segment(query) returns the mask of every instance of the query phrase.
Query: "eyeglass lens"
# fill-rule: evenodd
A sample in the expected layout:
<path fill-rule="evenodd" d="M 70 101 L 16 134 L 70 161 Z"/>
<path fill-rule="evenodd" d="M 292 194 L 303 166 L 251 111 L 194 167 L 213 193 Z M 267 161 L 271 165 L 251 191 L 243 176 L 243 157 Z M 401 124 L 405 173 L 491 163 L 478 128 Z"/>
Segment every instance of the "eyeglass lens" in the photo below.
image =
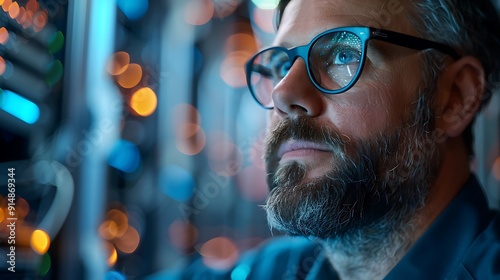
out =
<path fill-rule="evenodd" d="M 356 34 L 345 31 L 335 31 L 324 35 L 316 39 L 312 44 L 308 55 L 309 73 L 315 84 L 323 90 L 330 91 L 341 90 L 348 87 L 357 77 L 362 59 L 362 41 Z M 265 107 L 269 108 L 273 107 L 272 92 L 278 83 L 286 76 L 292 65 L 293 57 L 291 58 L 286 50 L 282 48 L 271 48 L 262 52 L 254 59 L 250 75 L 250 79 L 253 93 L 258 101 Z"/>

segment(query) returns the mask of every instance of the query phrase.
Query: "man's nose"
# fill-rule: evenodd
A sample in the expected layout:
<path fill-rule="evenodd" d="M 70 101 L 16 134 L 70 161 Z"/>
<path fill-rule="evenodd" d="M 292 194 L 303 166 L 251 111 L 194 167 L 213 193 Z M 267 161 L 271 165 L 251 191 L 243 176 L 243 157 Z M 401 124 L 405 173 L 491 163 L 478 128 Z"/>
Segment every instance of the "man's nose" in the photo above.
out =
<path fill-rule="evenodd" d="M 285 117 L 294 118 L 300 116 L 314 117 L 319 115 L 323 109 L 324 102 L 322 94 L 311 82 L 307 73 L 305 62 L 301 59 L 297 59 L 287 74 L 277 86 L 273 90 L 272 96 L 274 103 L 274 109 L 280 116 Z"/>

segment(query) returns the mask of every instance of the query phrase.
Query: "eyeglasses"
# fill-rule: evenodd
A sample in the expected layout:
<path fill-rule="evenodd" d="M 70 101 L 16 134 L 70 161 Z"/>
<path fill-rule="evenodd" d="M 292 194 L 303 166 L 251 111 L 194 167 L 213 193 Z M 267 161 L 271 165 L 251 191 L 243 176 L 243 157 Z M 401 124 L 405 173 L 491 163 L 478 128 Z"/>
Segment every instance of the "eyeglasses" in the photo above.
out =
<path fill-rule="evenodd" d="M 288 73 L 298 57 L 304 60 L 309 78 L 316 88 L 325 94 L 338 94 L 349 90 L 357 81 L 365 63 L 368 41 L 374 39 L 416 50 L 434 49 L 449 55 L 455 59 L 459 59 L 460 55 L 453 49 L 446 45 L 413 36 L 386 30 L 360 26 L 346 27 L 336 28 L 323 32 L 312 39 L 309 44 L 288 49 L 283 47 L 277 46 L 264 49 L 253 56 L 246 64 L 246 73 L 247 83 L 252 95 L 261 106 L 267 109 L 272 109 L 274 105 L 272 97 L 273 90 Z"/>

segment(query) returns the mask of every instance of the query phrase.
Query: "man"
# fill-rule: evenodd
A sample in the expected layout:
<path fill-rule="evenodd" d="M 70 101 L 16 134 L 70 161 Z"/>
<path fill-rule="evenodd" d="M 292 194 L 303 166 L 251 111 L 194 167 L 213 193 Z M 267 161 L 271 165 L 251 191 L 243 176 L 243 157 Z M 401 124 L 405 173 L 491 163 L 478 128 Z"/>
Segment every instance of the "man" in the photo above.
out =
<path fill-rule="evenodd" d="M 249 87 L 257 102 L 269 110 L 269 128 L 265 157 L 271 191 L 265 206 L 270 226 L 294 236 L 304 236 L 308 238 L 270 244 L 239 263 L 239 268 L 246 263 L 248 268 L 247 279 L 500 279 L 500 215 L 489 210 L 480 186 L 470 170 L 472 139 L 471 127 L 476 115 L 488 101 L 499 75 L 500 23 L 492 4 L 486 0 L 427 0 L 409 1 L 387 0 L 353 1 L 331 0 L 290 0 L 279 4 L 279 27 L 273 47 L 260 52 L 248 62 L 247 71 Z M 232 272 L 218 274 L 222 279 Z"/>

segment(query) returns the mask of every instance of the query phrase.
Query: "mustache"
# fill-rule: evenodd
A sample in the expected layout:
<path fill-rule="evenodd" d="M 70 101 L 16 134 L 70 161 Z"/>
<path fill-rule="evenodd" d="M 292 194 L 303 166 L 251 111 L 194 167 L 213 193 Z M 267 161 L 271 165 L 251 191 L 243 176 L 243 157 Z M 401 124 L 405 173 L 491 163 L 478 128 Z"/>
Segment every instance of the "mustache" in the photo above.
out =
<path fill-rule="evenodd" d="M 351 140 L 346 136 L 347 140 L 343 140 L 340 134 L 330 126 L 321 124 L 316 120 L 308 117 L 299 117 L 292 119 L 286 118 L 277 123 L 273 130 L 269 131 L 266 140 L 264 155 L 266 165 L 268 186 L 272 189 L 275 189 L 276 185 L 273 179 L 275 173 L 279 168 L 279 162 L 278 151 L 281 145 L 290 140 L 315 142 L 326 146 L 338 160 L 346 160 L 346 151 L 347 143 Z"/>
<path fill-rule="evenodd" d="M 347 140 L 343 140 L 340 134 L 329 126 L 320 124 L 317 120 L 306 117 L 300 117 L 292 119 L 287 118 L 280 121 L 268 134 L 266 141 L 266 148 L 264 156 L 266 160 L 277 160 L 277 152 L 280 146 L 287 141 L 292 140 L 307 141 L 325 144 L 334 152 L 337 154 L 344 153 Z"/>

